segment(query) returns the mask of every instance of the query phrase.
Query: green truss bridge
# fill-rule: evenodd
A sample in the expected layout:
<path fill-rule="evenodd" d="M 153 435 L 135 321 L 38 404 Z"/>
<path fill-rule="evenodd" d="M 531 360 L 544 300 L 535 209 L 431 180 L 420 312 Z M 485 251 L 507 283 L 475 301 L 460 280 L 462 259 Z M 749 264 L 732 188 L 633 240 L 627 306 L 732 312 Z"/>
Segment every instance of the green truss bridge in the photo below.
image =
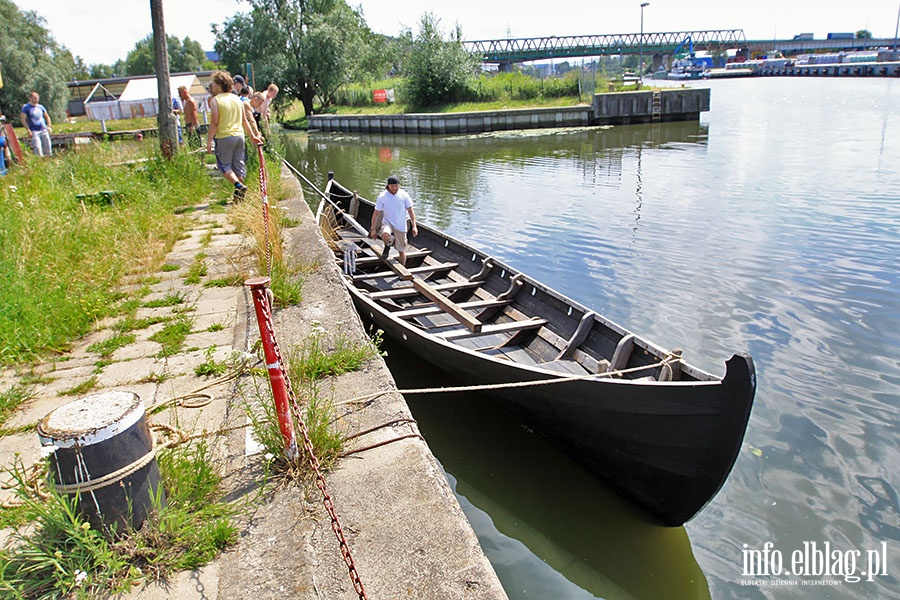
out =
<path fill-rule="evenodd" d="M 638 54 L 642 48 L 644 54 L 670 54 L 687 39 L 691 40 L 694 50 L 721 50 L 745 48 L 748 44 L 742 29 L 719 30 L 588 35 L 468 41 L 462 43 L 466 50 L 480 57 L 483 62 L 507 64 L 547 59 L 626 54 Z"/>

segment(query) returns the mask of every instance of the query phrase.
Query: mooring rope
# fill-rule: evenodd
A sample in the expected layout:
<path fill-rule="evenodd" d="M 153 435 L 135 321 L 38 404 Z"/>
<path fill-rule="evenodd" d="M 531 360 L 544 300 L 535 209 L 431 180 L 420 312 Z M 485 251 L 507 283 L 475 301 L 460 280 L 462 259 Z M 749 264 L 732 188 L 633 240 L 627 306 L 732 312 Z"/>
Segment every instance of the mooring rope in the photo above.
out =
<path fill-rule="evenodd" d="M 656 363 L 601 373 L 569 376 L 550 379 L 489 384 L 428 388 L 420 388 L 389 390 L 382 390 L 340 402 L 339 405 L 365 402 L 385 394 L 396 392 L 402 395 L 433 394 L 444 393 L 475 392 L 517 388 L 523 388 L 557 384 L 587 379 L 608 378 L 652 369 L 670 364 L 670 360 L 664 359 Z"/>

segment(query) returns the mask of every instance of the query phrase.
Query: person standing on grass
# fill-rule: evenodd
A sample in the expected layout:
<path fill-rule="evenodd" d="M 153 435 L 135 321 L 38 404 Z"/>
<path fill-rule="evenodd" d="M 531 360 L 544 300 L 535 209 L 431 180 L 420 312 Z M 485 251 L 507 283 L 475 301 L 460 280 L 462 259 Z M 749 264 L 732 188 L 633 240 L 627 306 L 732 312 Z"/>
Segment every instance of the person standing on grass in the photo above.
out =
<path fill-rule="evenodd" d="M 404 267 L 406 263 L 407 227 L 407 216 L 409 217 L 413 238 L 418 235 L 415 213 L 410 195 L 404 190 L 400 189 L 399 179 L 395 174 L 388 177 L 385 190 L 381 192 L 377 198 L 373 214 L 369 238 L 376 239 L 378 232 L 384 244 L 382 257 L 387 258 L 390 252 L 390 239 L 392 234 L 394 238 L 393 246 L 399 251 L 398 262 Z M 376 231 L 381 222 L 380 232 Z"/>
<path fill-rule="evenodd" d="M 209 87 L 210 124 L 207 136 L 207 152 L 215 152 L 218 167 L 226 179 L 234 185 L 234 196 L 237 201 L 244 198 L 247 188 L 244 184 L 246 173 L 244 131 L 248 134 L 255 144 L 261 144 L 262 140 L 253 130 L 248 122 L 241 100 L 231 92 L 234 83 L 230 75 L 223 71 L 217 71 L 212 74 L 212 82 Z"/>
<path fill-rule="evenodd" d="M 51 141 L 50 134 L 52 127 L 52 122 L 49 114 L 43 105 L 39 104 L 39 94 L 35 91 L 31 91 L 29 97 L 29 102 L 23 106 L 20 114 L 22 125 L 28 129 L 31 135 L 34 153 L 39 156 L 51 156 Z"/>
<path fill-rule="evenodd" d="M 267 88 L 266 92 L 263 98 L 262 104 L 259 110 L 261 120 L 263 125 L 263 129 L 266 133 L 266 135 L 272 135 L 269 128 L 270 110 L 271 104 L 279 92 L 279 87 L 272 82 Z"/>
<path fill-rule="evenodd" d="M 183 110 L 186 132 L 186 139 L 190 147 L 196 147 L 200 145 L 198 111 L 198 103 L 188 91 L 186 86 L 178 86 L 178 93 L 183 105 Z"/>

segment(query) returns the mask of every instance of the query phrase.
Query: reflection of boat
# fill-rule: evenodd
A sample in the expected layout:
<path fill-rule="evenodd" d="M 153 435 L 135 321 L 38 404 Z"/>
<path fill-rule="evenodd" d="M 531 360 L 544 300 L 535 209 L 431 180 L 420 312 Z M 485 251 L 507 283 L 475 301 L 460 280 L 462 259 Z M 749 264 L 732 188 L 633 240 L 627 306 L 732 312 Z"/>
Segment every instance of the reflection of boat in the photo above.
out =
<path fill-rule="evenodd" d="M 363 317 L 414 352 L 471 384 L 526 383 L 514 389 L 498 390 L 531 426 L 669 525 L 680 525 L 702 509 L 724 483 L 740 448 L 755 392 L 754 366 L 749 356 L 736 354 L 727 363 L 723 380 L 682 362 L 680 351 L 668 352 L 483 253 L 436 230 L 421 225 L 406 267 L 380 257 L 381 244 L 366 237 L 374 206 L 361 198 L 350 207 L 354 195 L 331 179 L 325 193 L 333 203 L 322 202 L 316 218 L 335 251 L 336 260 L 346 266 L 345 283 Z M 557 380 L 551 385 L 534 383 Z"/>
<path fill-rule="evenodd" d="M 651 523 L 646 514 L 627 503 L 580 466 L 538 436 L 524 428 L 495 399 L 484 394 L 443 394 L 409 397 L 410 405 L 422 433 L 446 472 L 465 513 L 510 597 L 627 600 L 658 598 L 708 600 L 710 596 L 706 577 L 695 559 L 685 528 L 660 527 Z M 457 381 L 405 351 L 401 345 L 386 339 L 387 364 L 401 389 L 459 385 Z"/>

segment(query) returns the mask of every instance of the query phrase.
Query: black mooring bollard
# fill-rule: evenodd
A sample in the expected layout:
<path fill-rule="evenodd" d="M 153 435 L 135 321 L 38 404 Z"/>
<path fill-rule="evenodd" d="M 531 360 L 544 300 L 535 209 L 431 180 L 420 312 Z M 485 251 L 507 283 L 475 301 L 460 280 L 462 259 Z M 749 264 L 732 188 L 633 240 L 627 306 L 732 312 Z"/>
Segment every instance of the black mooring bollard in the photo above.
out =
<path fill-rule="evenodd" d="M 93 527 L 101 531 L 122 533 L 128 529 L 138 529 L 153 510 L 153 497 L 159 493 L 161 507 L 165 502 L 165 495 L 160 486 L 160 477 L 152 438 L 145 416 L 145 408 L 138 395 L 130 392 L 110 391 L 89 395 L 55 409 L 42 419 L 37 428 L 41 444 L 51 450 L 50 479 L 58 492 L 71 495 L 79 494 L 79 510 Z"/>

